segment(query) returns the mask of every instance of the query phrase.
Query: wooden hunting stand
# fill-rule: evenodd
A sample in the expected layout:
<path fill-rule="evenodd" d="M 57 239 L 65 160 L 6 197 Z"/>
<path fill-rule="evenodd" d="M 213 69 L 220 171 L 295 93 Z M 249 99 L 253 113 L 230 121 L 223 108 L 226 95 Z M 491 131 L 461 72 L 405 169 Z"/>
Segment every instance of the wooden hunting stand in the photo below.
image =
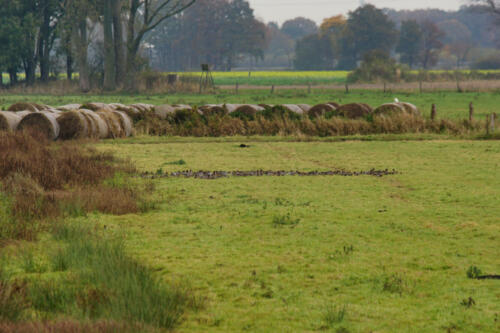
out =
<path fill-rule="evenodd" d="M 199 90 L 200 88 L 200 94 L 208 89 L 214 90 L 215 86 L 212 74 L 210 68 L 211 67 L 207 64 L 202 64 L 201 67 L 202 71 L 200 79 Z"/>

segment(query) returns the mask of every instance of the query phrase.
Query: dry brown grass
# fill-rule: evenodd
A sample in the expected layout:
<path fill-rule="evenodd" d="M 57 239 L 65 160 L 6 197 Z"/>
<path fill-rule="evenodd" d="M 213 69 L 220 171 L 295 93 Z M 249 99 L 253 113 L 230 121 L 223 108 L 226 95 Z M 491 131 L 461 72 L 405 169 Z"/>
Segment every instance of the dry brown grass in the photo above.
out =
<path fill-rule="evenodd" d="M 48 217 L 53 218 L 63 215 L 83 214 L 92 211 L 114 214 L 136 213 L 140 211 L 141 190 L 121 184 L 108 184 L 104 182 L 118 174 L 128 175 L 136 171 L 129 162 L 123 161 L 118 162 L 112 155 L 83 148 L 76 142 L 50 143 L 36 132 L 17 132 L 15 133 L 0 133 L 0 190 L 3 194 L 0 199 L 8 202 L 8 217 L 3 216 L 0 238 L 23 239 L 30 240 L 34 239 L 39 229 L 45 227 L 43 222 Z"/>
<path fill-rule="evenodd" d="M 452 120 L 432 120 L 406 113 L 396 114 L 389 116 L 368 115 L 364 118 L 352 119 L 341 117 L 331 117 L 321 116 L 312 119 L 304 116 L 291 115 L 287 113 L 259 113 L 252 119 L 244 119 L 232 117 L 228 115 L 222 116 L 201 116 L 192 112 L 189 117 L 179 118 L 175 120 L 160 120 L 156 117 L 147 117 L 136 125 L 139 133 L 153 135 L 190 136 L 212 136 L 216 137 L 223 136 L 250 135 L 277 135 L 338 136 L 382 134 L 429 133 L 442 133 L 456 135 L 478 134 L 485 129 L 484 121 Z M 358 109 L 365 109 L 361 105 Z"/>
<path fill-rule="evenodd" d="M 0 332 L 3 333 L 86 333 L 88 332 L 97 333 L 135 332 L 140 331 L 140 327 L 134 327 L 121 323 L 110 321 L 101 321 L 90 323 L 83 323 L 72 320 L 64 320 L 66 321 L 50 322 L 13 323 L 0 323 Z"/>

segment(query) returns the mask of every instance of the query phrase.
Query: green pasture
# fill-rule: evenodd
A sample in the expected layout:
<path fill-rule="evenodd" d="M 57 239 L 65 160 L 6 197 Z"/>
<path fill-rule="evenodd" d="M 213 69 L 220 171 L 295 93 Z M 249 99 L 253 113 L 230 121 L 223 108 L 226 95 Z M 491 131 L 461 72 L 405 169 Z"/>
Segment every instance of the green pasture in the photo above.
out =
<path fill-rule="evenodd" d="M 426 92 L 422 93 L 369 91 L 363 90 L 352 91 L 347 94 L 342 91 L 319 89 L 314 89 L 310 95 L 307 91 L 295 90 L 278 90 L 273 94 L 268 91 L 257 90 L 241 91 L 236 95 L 234 91 L 222 90 L 214 94 L 201 94 L 129 95 L 130 94 L 112 95 L 62 95 L 58 96 L 50 95 L 22 95 L 0 94 L 0 109 L 7 109 L 11 104 L 22 101 L 26 101 L 49 104 L 55 106 L 74 103 L 94 102 L 98 101 L 108 103 L 116 102 L 127 104 L 133 104 L 139 100 L 144 103 L 148 103 L 156 105 L 165 104 L 184 104 L 199 105 L 216 103 L 283 104 L 303 103 L 311 105 L 334 101 L 341 104 L 345 104 L 353 102 L 360 102 L 367 103 L 375 107 L 384 103 L 393 102 L 395 98 L 417 105 L 425 114 L 429 114 L 433 102 L 437 105 L 438 117 L 449 118 L 464 118 L 468 117 L 469 102 L 474 102 L 476 116 L 481 118 L 493 112 L 500 113 L 500 92 L 470 92 L 466 93 L 450 92 Z"/>
<path fill-rule="evenodd" d="M 124 311 L 153 326 L 166 320 L 156 305 L 162 292 L 167 297 L 178 288 L 189 291 L 195 301 L 175 324 L 177 332 L 304 332 L 323 331 L 346 332 L 434 332 L 438 331 L 495 332 L 499 330 L 500 298 L 498 280 L 475 280 L 466 276 L 471 267 L 477 267 L 484 274 L 499 274 L 500 268 L 498 243 L 500 235 L 500 143 L 496 141 L 439 140 L 437 136 L 421 137 L 430 141 L 418 141 L 418 136 L 375 136 L 359 138 L 372 141 L 327 142 L 322 139 L 309 142 L 292 142 L 287 138 L 180 138 L 140 137 L 89 144 L 101 151 L 108 151 L 133 162 L 140 173 L 148 171 L 160 174 L 183 170 L 298 170 L 305 171 L 339 169 L 355 171 L 374 169 L 395 169 L 399 174 L 380 178 L 371 176 L 349 177 L 257 177 L 210 180 L 174 178 L 155 179 L 154 206 L 148 213 L 114 216 L 97 214 L 67 219 L 67 225 L 77 227 L 40 235 L 37 242 L 12 242 L 2 249 L 2 270 L 12 278 L 33 281 L 35 287 L 31 292 L 33 311 L 24 315 L 35 320 L 74 318 L 85 321 L 95 318 L 120 319 Z M 84 290 L 92 290 L 94 282 L 118 296 L 119 303 L 103 312 L 81 312 L 81 300 L 72 296 L 81 279 L 90 283 Z M 140 268 L 129 275 L 131 263 L 122 255 L 121 243 L 125 253 L 145 266 L 166 289 L 159 294 L 158 288 Z M 100 240 L 89 240 L 86 229 L 101 236 Z M 149 182 L 137 176 L 137 184 Z M 250 148 L 239 148 L 245 142 Z"/>
<path fill-rule="evenodd" d="M 479 281 L 467 278 L 466 272 L 472 265 L 492 275 L 500 272 L 498 243 L 500 234 L 500 177 L 500 145 L 496 142 L 459 141 L 306 143 L 243 141 L 251 146 L 242 150 L 236 142 L 208 142 L 188 138 L 171 143 L 169 139 L 152 142 L 137 140 L 100 143 L 97 148 L 132 159 L 142 171 L 271 169 L 325 170 L 340 168 L 355 170 L 395 168 L 401 174 L 382 178 L 368 177 L 286 177 L 234 178 L 214 180 L 174 179 L 156 180 L 158 198 L 162 203 L 156 211 L 141 216 L 101 217 L 99 222 L 126 232 L 126 250 L 149 267 L 167 283 L 181 279 L 188 282 L 207 302 L 206 310 L 188 314 L 179 328 L 180 332 L 209 331 L 300 332 L 332 329 L 347 332 L 381 331 L 386 332 L 433 332 L 437 331 L 492 332 L 499 330 L 500 294 L 496 280 Z"/>

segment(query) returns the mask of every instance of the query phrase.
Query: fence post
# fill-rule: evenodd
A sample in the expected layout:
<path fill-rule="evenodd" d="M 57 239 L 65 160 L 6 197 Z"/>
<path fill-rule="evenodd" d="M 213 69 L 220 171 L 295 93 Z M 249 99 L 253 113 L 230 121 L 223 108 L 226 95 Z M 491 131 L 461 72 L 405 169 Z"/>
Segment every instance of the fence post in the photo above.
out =
<path fill-rule="evenodd" d="M 240 83 L 236 82 L 235 87 L 235 93 L 238 94 L 239 90 L 239 84 Z"/>
<path fill-rule="evenodd" d="M 348 94 L 349 92 L 349 86 L 347 82 L 345 84 L 345 93 Z"/>
<path fill-rule="evenodd" d="M 474 107 L 472 102 L 470 102 L 469 107 L 469 122 L 472 122 L 474 117 Z"/>
<path fill-rule="evenodd" d="M 271 90 L 271 94 L 273 94 L 275 89 L 275 87 L 276 86 L 272 85 Z"/>
<path fill-rule="evenodd" d="M 490 121 L 491 133 L 494 133 L 495 131 L 495 126 L 496 128 L 495 124 L 496 118 L 497 117 L 496 113 L 492 113 L 490 117 Z"/>
<path fill-rule="evenodd" d="M 308 86 L 308 94 L 311 94 L 312 88 L 311 87 L 311 83 L 309 83 Z"/>
<path fill-rule="evenodd" d="M 435 121 L 433 120 L 435 120 L 437 115 L 436 106 L 435 104 L 432 104 L 431 113 L 431 120 Z"/>

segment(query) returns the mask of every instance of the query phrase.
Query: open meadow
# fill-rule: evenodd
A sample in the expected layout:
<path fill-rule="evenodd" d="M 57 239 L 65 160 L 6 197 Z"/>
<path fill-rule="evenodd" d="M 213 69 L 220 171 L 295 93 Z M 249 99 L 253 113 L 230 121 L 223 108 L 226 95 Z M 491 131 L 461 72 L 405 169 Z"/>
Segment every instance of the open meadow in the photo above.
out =
<path fill-rule="evenodd" d="M 154 207 L 146 212 L 115 216 L 95 213 L 67 219 L 68 223 L 96 229 L 111 245 L 115 236 L 122 239 L 125 253 L 145 266 L 165 285 L 186 285 L 202 306 L 184 311 L 176 329 L 180 332 L 217 331 L 293 332 L 331 330 L 341 332 L 429 332 L 433 331 L 494 332 L 500 329 L 498 280 L 472 280 L 471 266 L 486 274 L 499 273 L 500 195 L 500 144 L 496 141 L 450 141 L 286 142 L 277 138 L 255 138 L 209 139 L 140 137 L 91 144 L 100 152 L 111 152 L 136 164 L 138 174 L 151 172 L 159 177 L 151 180 L 134 177 L 130 181 L 136 185 L 152 181 L 155 187 L 153 195 Z M 80 267 L 66 263 L 64 254 L 53 256 L 64 238 L 58 233 L 43 233 L 36 242 L 10 244 L 2 252 L 11 254 L 7 270 L 15 277 L 42 281 L 55 289 L 44 296 L 49 309 L 35 311 L 31 316 L 52 319 L 68 316 L 79 318 L 121 318 L 115 313 L 82 314 L 77 302 L 66 294 L 76 286 L 70 276 L 78 276 Z M 396 169 L 398 174 L 382 176 L 292 176 L 232 177 L 212 180 L 164 177 L 167 173 L 184 170 L 288 170 L 316 171 L 334 170 L 361 171 L 373 169 Z M 250 147 L 240 149 L 241 142 Z"/>
<path fill-rule="evenodd" d="M 350 92 L 278 90 L 273 94 L 257 90 L 234 93 L 222 90 L 214 94 L 132 95 L 0 95 L 0 108 L 5 109 L 15 102 L 27 101 L 56 106 L 94 101 L 129 104 L 139 101 L 152 105 L 148 111 L 123 114 L 135 126 L 127 134 L 112 124 L 111 114 L 119 114 L 100 103 L 77 104 L 76 109 L 97 108 L 92 111 L 62 110 L 28 112 L 28 116 L 56 117 L 62 134 L 57 142 L 38 133 L 20 130 L 0 133 L 0 332 L 163 332 L 241 332 L 496 332 L 500 330 L 499 256 L 500 222 L 500 144 L 497 126 L 485 127 L 484 119 L 500 106 L 499 93 L 386 93 L 371 91 Z M 384 114 L 352 120 L 339 114 L 313 116 L 307 112 L 296 114 L 269 107 L 255 114 L 215 115 L 192 109 L 176 109 L 163 118 L 153 106 L 166 104 L 257 103 L 279 104 L 335 101 L 341 104 L 356 102 L 377 106 L 398 99 L 416 104 L 423 114 Z M 67 115 L 73 115 L 80 125 L 99 117 L 108 130 L 100 137 L 88 127 L 80 131 Z M 476 120 L 467 121 L 470 101 L 474 106 Z M 437 104 L 437 119 L 430 119 L 430 105 Z M 245 136 L 230 130 L 238 125 Z M 158 125 L 156 135 L 144 134 Z M 115 105 L 130 113 L 128 105 Z"/>

